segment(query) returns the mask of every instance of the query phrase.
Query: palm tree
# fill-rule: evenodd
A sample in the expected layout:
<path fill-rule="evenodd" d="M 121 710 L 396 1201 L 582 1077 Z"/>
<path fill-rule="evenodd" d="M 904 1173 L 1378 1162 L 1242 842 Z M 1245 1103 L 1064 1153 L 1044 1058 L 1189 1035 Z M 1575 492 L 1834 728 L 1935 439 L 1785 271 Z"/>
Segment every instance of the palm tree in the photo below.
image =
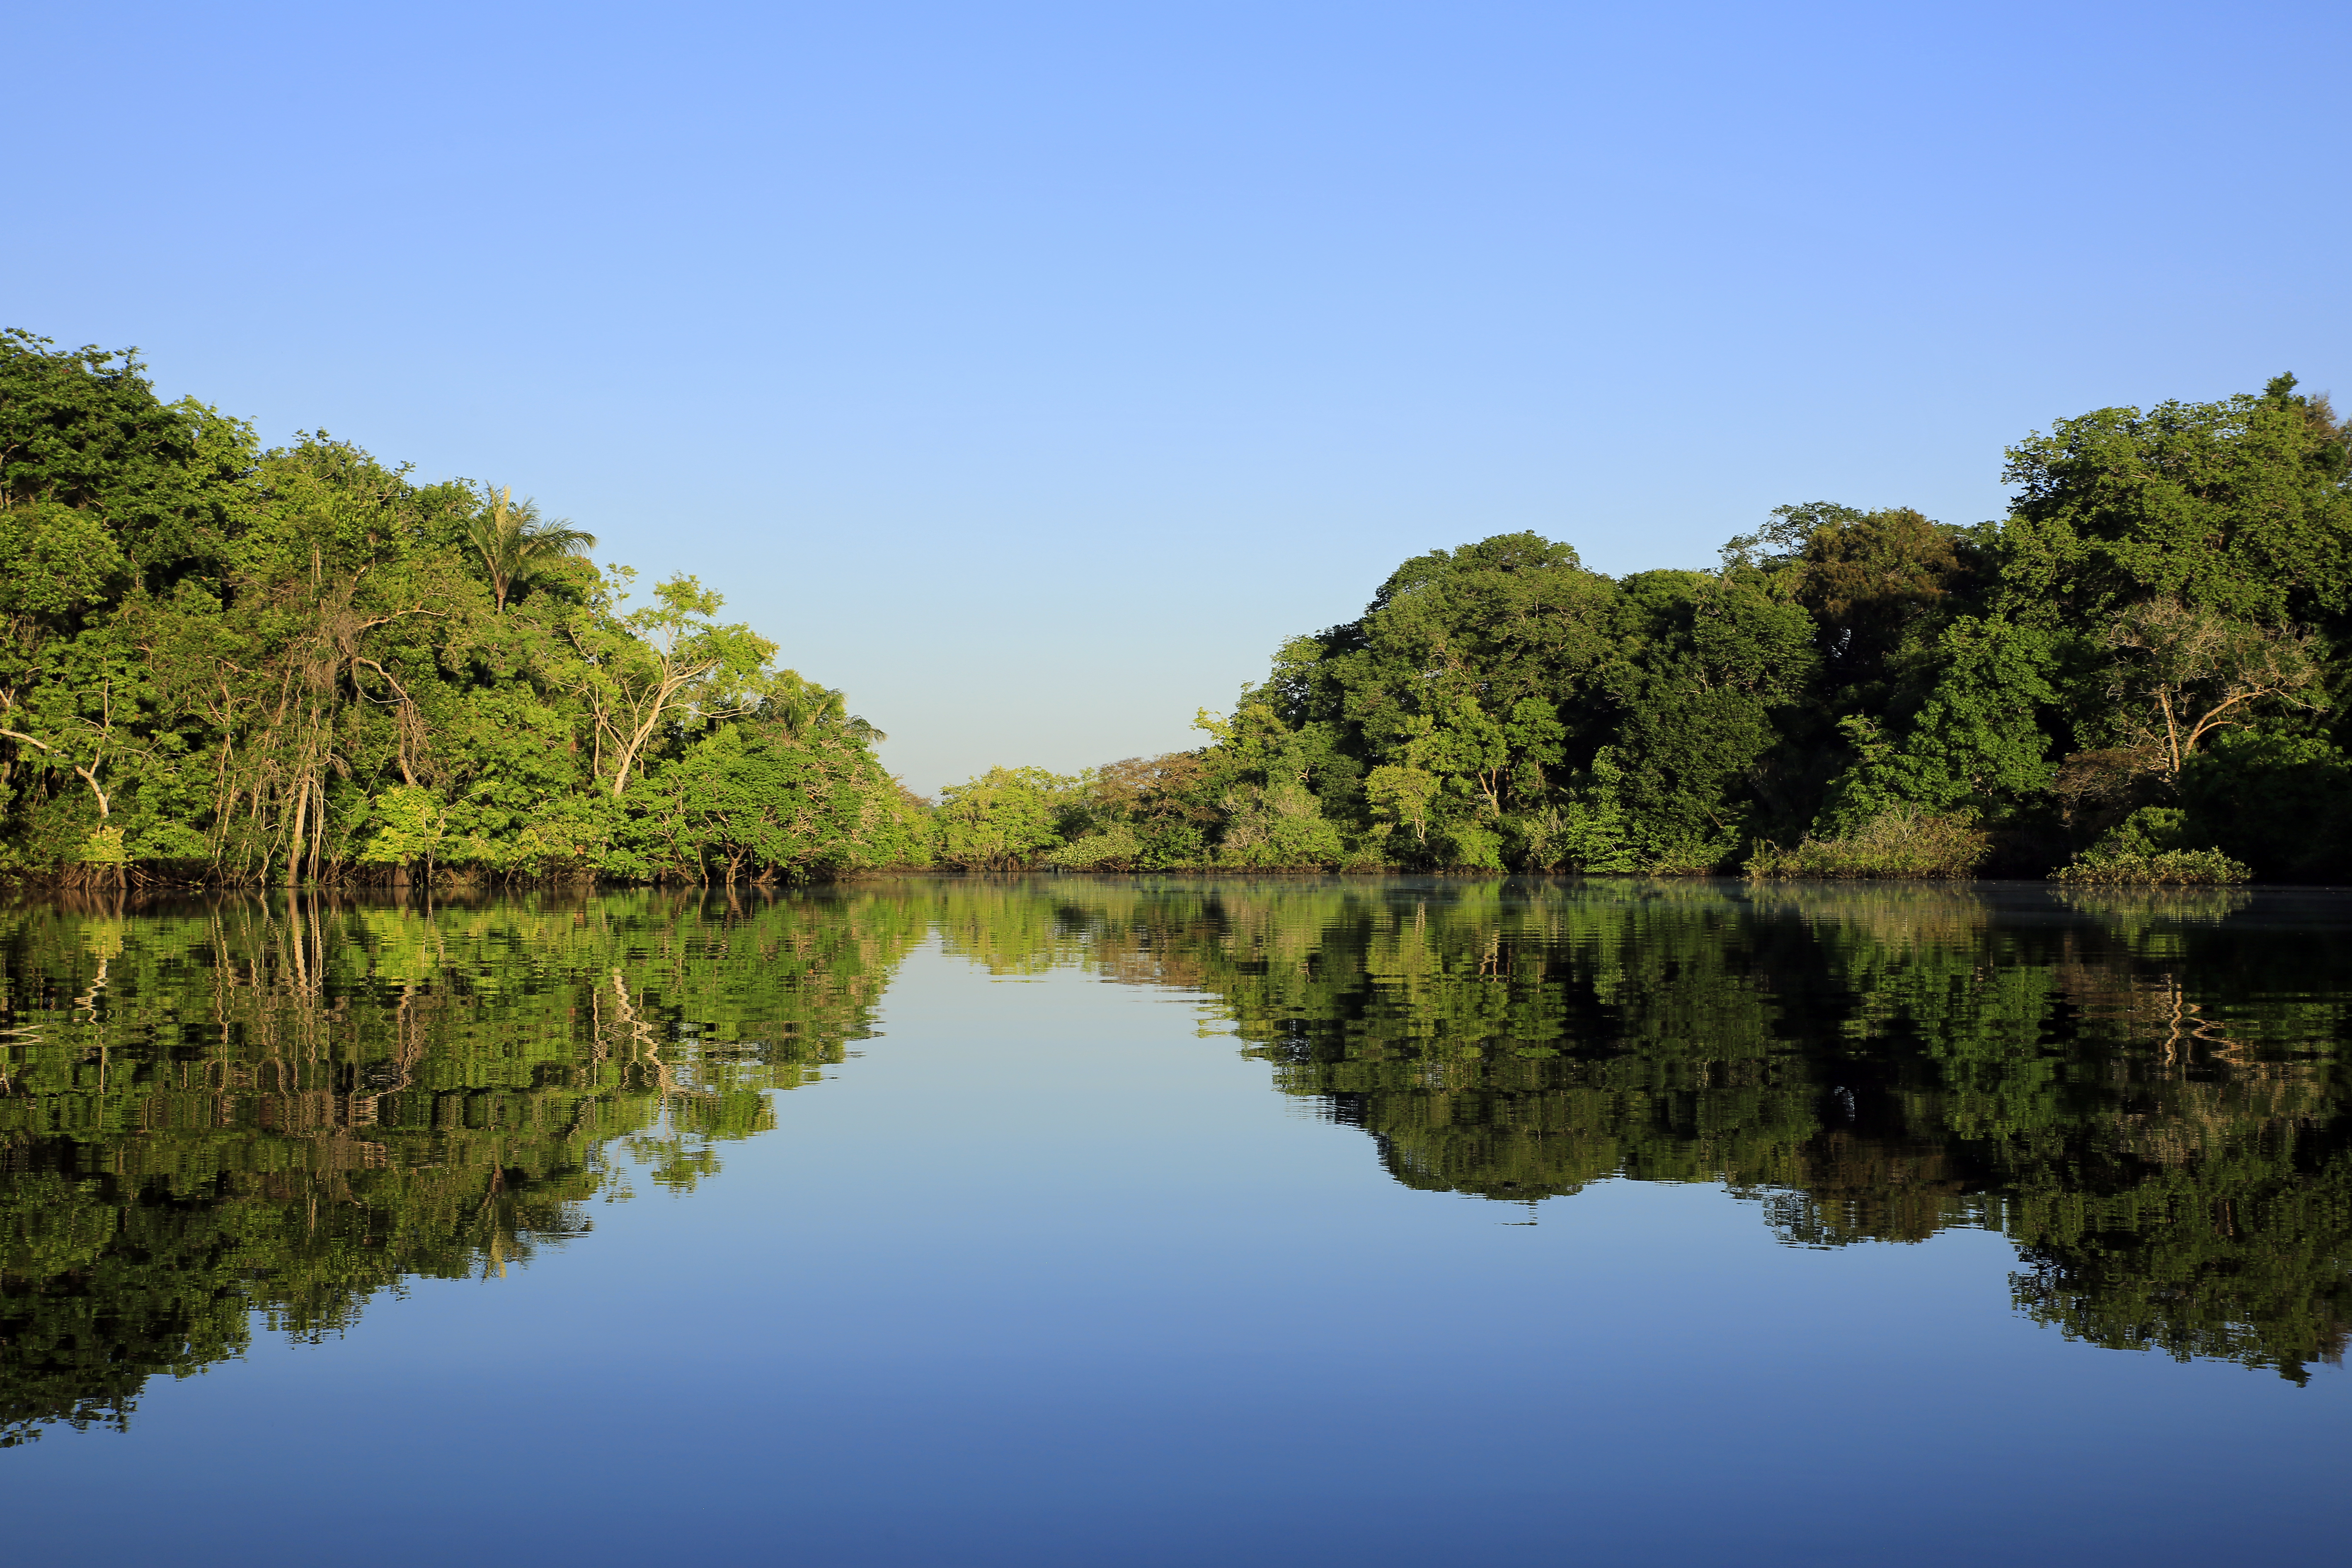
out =
<path fill-rule="evenodd" d="M 572 527 L 563 519 L 541 520 L 534 502 L 512 503 L 510 486 L 498 492 L 488 514 L 477 516 L 467 526 L 467 537 L 486 563 L 497 608 L 500 613 L 512 592 L 526 584 L 539 570 L 561 558 L 585 559 L 598 542 L 593 535 Z"/>
<path fill-rule="evenodd" d="M 777 723 L 787 737 L 794 742 L 804 742 L 815 730 L 836 727 L 857 742 L 876 746 L 887 740 L 887 736 L 862 716 L 847 715 L 843 693 L 803 681 L 795 672 L 782 671 L 762 706 L 765 716 Z"/>

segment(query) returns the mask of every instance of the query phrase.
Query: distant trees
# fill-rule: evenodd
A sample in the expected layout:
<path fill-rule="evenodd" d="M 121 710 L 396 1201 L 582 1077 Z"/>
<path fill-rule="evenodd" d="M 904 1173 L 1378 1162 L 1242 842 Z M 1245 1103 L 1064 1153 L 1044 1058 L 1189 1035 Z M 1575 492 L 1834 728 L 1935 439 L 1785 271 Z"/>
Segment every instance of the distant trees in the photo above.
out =
<path fill-rule="evenodd" d="M 1064 842 L 1057 825 L 1076 782 L 1036 768 L 997 768 L 970 781 L 942 789 L 935 815 L 934 829 L 938 857 L 943 863 L 972 871 L 994 871 L 1018 868 Z"/>

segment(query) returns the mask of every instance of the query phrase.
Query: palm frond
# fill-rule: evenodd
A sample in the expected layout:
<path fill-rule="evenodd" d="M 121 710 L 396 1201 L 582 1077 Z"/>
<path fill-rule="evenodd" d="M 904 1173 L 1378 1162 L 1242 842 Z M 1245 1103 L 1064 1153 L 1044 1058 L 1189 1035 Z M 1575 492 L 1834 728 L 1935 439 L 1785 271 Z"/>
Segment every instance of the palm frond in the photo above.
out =
<path fill-rule="evenodd" d="M 502 487 L 489 497 L 489 507 L 468 522 L 467 538 L 485 562 L 496 604 L 502 611 L 509 597 L 536 573 L 534 569 L 560 559 L 585 559 L 598 542 L 594 535 L 572 526 L 567 519 L 541 519 L 535 501 L 514 502 L 509 487 Z"/>

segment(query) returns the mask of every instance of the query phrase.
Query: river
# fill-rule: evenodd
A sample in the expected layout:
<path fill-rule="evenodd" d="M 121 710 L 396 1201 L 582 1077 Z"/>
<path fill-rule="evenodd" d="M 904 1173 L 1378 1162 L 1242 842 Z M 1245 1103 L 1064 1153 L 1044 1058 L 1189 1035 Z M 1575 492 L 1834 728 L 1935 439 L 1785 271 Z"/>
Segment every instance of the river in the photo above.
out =
<path fill-rule="evenodd" d="M 652 892 L 399 903 L 273 896 L 150 904 L 19 900 L 0 912 L 0 1491 L 12 1553 L 101 1563 L 751 1561 L 823 1564 L 1633 1563 L 2213 1563 L 2340 1551 L 2352 1520 L 2352 1390 L 2340 1364 L 2352 1322 L 2352 895 L 2323 891 L 2064 892 L 2036 884 L 1757 887 L 1723 882 L 902 878 L 786 893 Z"/>

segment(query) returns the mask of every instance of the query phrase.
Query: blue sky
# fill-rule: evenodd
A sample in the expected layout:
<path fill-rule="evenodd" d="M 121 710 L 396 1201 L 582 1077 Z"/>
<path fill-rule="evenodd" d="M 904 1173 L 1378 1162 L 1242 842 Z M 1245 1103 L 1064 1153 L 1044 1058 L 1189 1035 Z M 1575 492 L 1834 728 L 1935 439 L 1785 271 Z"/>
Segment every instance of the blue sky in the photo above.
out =
<path fill-rule="evenodd" d="M 8 4 L 11 240 L 0 252 L 0 323 L 144 351 L 160 384 L 253 419 L 268 439 L 321 427 L 419 471 L 512 484 L 651 575 L 688 570 L 893 737 L 885 758 L 924 792 L 1000 761 L 1072 768 L 1191 744 L 1193 710 L 1224 706 L 1285 636 L 1349 618 L 1405 556 L 1522 528 L 1570 541 L 1603 571 L 1698 564 L 1786 500 L 1910 505 L 1958 523 L 1999 515 L 2002 446 L 2090 407 L 2251 391 L 2282 369 L 2348 393 L 2340 173 L 2347 20 L 2321 5 L 1631 6 L 1456 4 L 265 6 L 46 5 Z"/>

